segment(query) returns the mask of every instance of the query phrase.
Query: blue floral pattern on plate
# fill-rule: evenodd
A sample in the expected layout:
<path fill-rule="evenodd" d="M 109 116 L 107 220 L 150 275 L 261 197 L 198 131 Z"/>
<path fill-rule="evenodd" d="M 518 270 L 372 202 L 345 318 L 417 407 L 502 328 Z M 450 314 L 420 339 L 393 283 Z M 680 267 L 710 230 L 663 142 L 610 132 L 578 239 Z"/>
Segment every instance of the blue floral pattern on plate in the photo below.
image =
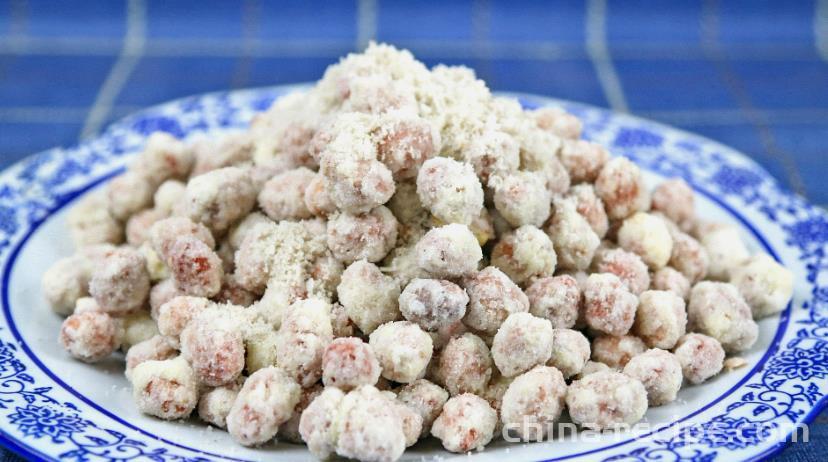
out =
<path fill-rule="evenodd" d="M 780 189 L 776 182 L 752 161 L 715 142 L 635 117 L 613 114 L 605 110 L 528 95 L 515 95 L 527 106 L 560 105 L 584 119 L 584 137 L 599 141 L 649 170 L 665 176 L 681 176 L 703 193 L 762 222 L 762 229 L 785 237 L 773 241 L 785 265 L 799 265 L 804 269 L 798 275 L 807 281 L 809 297 L 795 302 L 783 315 L 777 348 L 772 346 L 758 369 L 745 382 L 722 398 L 725 412 L 705 416 L 702 424 L 686 425 L 678 421 L 633 440 L 593 451 L 592 456 L 609 461 L 689 461 L 742 460 L 765 456 L 781 448 L 783 443 L 767 438 L 771 431 L 812 419 L 825 403 L 828 372 L 828 216 L 802 199 Z M 87 461 L 197 461 L 234 458 L 218 454 L 210 454 L 136 431 L 128 423 L 104 413 L 84 410 L 81 399 L 59 399 L 61 386 L 26 347 L 9 316 L 8 275 L 17 253 L 36 227 L 67 202 L 122 169 L 131 153 L 137 152 L 150 132 L 161 129 L 181 138 L 197 132 L 243 127 L 256 112 L 266 109 L 276 98 L 298 87 L 275 87 L 191 97 L 143 111 L 111 126 L 104 135 L 72 149 L 54 149 L 29 158 L 0 175 L 0 261 L 4 267 L 3 314 L 0 327 L 0 441 L 33 458 Z"/>

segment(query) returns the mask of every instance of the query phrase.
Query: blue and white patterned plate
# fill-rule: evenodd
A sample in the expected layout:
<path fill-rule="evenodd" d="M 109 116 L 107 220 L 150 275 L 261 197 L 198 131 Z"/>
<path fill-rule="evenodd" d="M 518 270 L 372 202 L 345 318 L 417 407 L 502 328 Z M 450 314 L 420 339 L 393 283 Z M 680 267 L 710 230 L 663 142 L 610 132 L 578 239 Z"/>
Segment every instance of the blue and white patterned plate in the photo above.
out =
<path fill-rule="evenodd" d="M 560 105 L 584 119 L 586 137 L 608 146 L 614 154 L 631 157 L 644 168 L 650 185 L 665 177 L 682 176 L 697 189 L 700 216 L 738 225 L 752 250 L 770 253 L 796 274 L 793 303 L 780 316 L 760 321 L 760 341 L 744 357 L 749 365 L 721 375 L 705 384 L 682 389 L 676 402 L 649 410 L 642 425 L 624 433 L 597 435 L 576 441 L 566 437 L 546 443 L 509 445 L 501 441 L 474 456 L 476 460 L 699 460 L 757 460 L 780 450 L 792 432 L 803 438 L 801 423 L 810 421 L 826 403 L 828 366 L 828 218 L 823 212 L 782 189 L 765 171 L 741 154 L 712 141 L 665 126 L 605 110 L 528 95 L 517 95 L 526 106 Z M 2 317 L 0 327 L 0 443 L 33 459 L 64 459 L 81 461 L 276 460 L 312 459 L 303 447 L 281 443 L 258 449 L 239 448 L 224 432 L 208 429 L 197 422 L 162 422 L 136 413 L 119 358 L 90 367 L 70 359 L 55 342 L 61 319 L 50 311 L 40 292 L 40 275 L 53 261 L 72 252 L 65 225 L 66 206 L 120 171 L 150 132 L 161 129 L 181 138 L 245 126 L 255 112 L 266 109 L 274 99 L 298 87 L 277 87 L 191 97 L 149 109 L 113 125 L 104 135 L 72 149 L 55 149 L 34 156 L 0 174 L 0 264 L 2 268 Z M 411 448 L 403 458 L 460 457 L 445 452 L 433 442 Z"/>

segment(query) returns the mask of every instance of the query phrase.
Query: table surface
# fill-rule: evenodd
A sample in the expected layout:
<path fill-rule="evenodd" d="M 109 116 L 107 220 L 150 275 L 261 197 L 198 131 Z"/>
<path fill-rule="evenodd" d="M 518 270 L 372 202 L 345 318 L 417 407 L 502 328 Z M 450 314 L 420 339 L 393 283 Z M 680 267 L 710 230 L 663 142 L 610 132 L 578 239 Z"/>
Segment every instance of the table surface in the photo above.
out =
<path fill-rule="evenodd" d="M 817 204 L 828 205 L 828 183 L 824 180 L 828 159 L 828 1 L 675 1 L 656 10 L 649 0 L 613 1 L 422 1 L 394 2 L 377 0 L 281 2 L 271 1 L 89 1 L 0 0 L 0 169 L 37 151 L 56 146 L 69 146 L 100 131 L 108 123 L 144 107 L 195 93 L 315 80 L 343 54 L 361 49 L 372 39 L 408 48 L 429 65 L 440 63 L 469 65 L 495 90 L 529 92 L 580 101 L 646 117 L 696 132 L 737 148 L 759 162 L 785 186 Z M 778 459 L 787 461 L 825 460 L 828 413 L 811 428 L 811 443 L 791 445 Z"/>

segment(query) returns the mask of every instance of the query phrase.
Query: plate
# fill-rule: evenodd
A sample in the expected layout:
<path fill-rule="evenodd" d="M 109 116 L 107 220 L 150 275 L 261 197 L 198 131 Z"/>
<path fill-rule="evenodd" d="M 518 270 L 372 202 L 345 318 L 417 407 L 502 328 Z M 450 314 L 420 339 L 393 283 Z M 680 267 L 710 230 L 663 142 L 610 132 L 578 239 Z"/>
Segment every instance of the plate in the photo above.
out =
<path fill-rule="evenodd" d="M 794 300 L 781 315 L 760 320 L 760 341 L 743 356 L 749 365 L 720 375 L 705 384 L 681 389 L 677 402 L 649 410 L 643 422 L 627 431 L 605 434 L 587 433 L 576 439 L 568 432 L 549 442 L 530 444 L 493 443 L 483 452 L 473 454 L 475 460 L 661 460 L 756 460 L 781 450 L 791 434 L 803 440 L 806 426 L 825 405 L 828 385 L 828 215 L 779 187 L 769 174 L 745 156 L 715 142 L 667 126 L 589 106 L 530 95 L 512 94 L 527 107 L 559 105 L 584 120 L 584 136 L 608 147 L 614 154 L 630 157 L 642 167 L 651 186 L 666 177 L 684 177 L 697 191 L 698 213 L 706 219 L 735 223 L 753 252 L 767 252 L 795 273 Z M 203 133 L 243 128 L 254 114 L 267 108 L 275 99 L 302 86 L 283 86 L 189 97 L 143 111 L 112 125 L 103 135 L 71 149 L 52 149 L 29 158 L 0 174 L 0 267 L 2 271 L 2 312 L 0 328 L 0 443 L 29 458 L 46 460 L 67 459 L 96 461 L 271 460 L 314 460 L 303 446 L 278 443 L 254 450 L 234 444 L 226 433 L 193 422 L 164 422 L 136 412 L 119 357 L 91 366 L 70 359 L 55 340 L 62 320 L 50 310 L 40 292 L 40 276 L 52 262 L 73 252 L 65 222 L 67 206 L 121 171 L 149 133 L 160 129 L 181 138 Z M 433 440 L 408 449 L 403 460 L 468 458 L 444 452 Z"/>

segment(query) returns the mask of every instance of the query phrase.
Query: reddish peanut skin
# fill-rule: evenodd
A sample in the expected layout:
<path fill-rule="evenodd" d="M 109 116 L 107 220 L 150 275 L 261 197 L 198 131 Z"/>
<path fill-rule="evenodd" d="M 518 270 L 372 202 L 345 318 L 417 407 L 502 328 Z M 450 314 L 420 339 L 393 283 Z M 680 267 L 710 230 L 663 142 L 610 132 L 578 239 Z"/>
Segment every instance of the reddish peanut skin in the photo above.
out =
<path fill-rule="evenodd" d="M 61 328 L 59 340 L 64 349 L 77 359 L 90 363 L 97 362 L 109 356 L 120 344 L 118 324 L 107 314 L 102 312 L 86 311 L 74 314 L 65 319 Z"/>
<path fill-rule="evenodd" d="M 375 385 L 378 379 L 381 371 L 379 363 L 376 358 L 371 347 L 360 339 L 352 337 L 334 339 L 328 346 L 323 354 L 322 363 L 322 379 L 325 386 L 334 386 L 346 391 L 353 389 L 361 385 Z"/>
<path fill-rule="evenodd" d="M 212 297 L 220 291 L 224 273 L 221 259 L 203 241 L 191 236 L 181 236 L 170 246 L 166 262 L 172 273 L 177 288 L 188 295 L 204 297 Z"/>

